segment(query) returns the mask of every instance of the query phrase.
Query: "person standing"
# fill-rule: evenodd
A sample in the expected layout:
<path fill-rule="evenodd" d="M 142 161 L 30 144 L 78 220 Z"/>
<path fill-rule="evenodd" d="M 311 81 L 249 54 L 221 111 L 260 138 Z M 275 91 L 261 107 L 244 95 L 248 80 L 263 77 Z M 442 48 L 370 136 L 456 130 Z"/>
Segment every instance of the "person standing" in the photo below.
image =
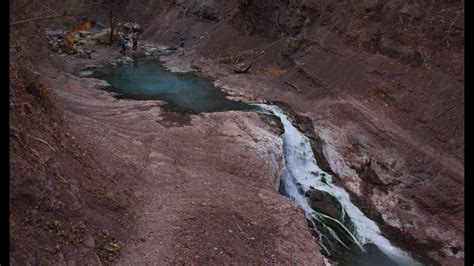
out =
<path fill-rule="evenodd" d="M 138 40 L 138 34 L 139 33 L 135 32 L 132 34 L 133 50 L 135 51 L 137 50 Z"/>
<path fill-rule="evenodd" d="M 126 42 L 127 42 L 125 37 L 122 33 L 120 36 L 119 45 L 121 49 L 120 50 L 120 54 L 125 55 L 126 53 Z"/>
<path fill-rule="evenodd" d="M 178 49 L 178 54 L 180 55 L 184 55 L 184 43 L 185 42 L 181 41 L 179 46 Z"/>

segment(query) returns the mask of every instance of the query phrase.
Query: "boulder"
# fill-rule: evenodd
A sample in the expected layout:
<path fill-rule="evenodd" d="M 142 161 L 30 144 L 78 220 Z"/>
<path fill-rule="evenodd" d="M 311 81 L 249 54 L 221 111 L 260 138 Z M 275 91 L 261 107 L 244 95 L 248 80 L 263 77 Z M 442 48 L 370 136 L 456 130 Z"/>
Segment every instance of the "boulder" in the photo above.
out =
<path fill-rule="evenodd" d="M 105 89 L 111 86 L 107 81 L 103 80 L 101 80 L 97 79 L 95 85 L 94 83 L 94 88 L 98 89 L 100 90 Z"/>
<path fill-rule="evenodd" d="M 136 24 L 132 27 L 133 31 L 138 32 L 140 32 L 142 30 L 141 25 L 137 24 Z"/>
<path fill-rule="evenodd" d="M 86 65 L 81 69 L 85 71 L 86 70 L 96 69 L 97 67 L 97 66 L 93 64 L 90 64 Z"/>
<path fill-rule="evenodd" d="M 123 25 L 123 28 L 127 31 L 133 31 L 138 32 L 142 30 L 141 24 L 140 26 L 138 23 L 132 23 L 128 22 Z"/>
<path fill-rule="evenodd" d="M 128 23 L 124 23 L 123 26 L 123 28 L 126 30 L 131 30 L 132 28 L 132 23 L 126 22 Z"/>
<path fill-rule="evenodd" d="M 79 73 L 79 76 L 82 77 L 89 77 L 93 75 L 93 72 L 89 70 L 85 70 L 87 71 L 83 71 Z"/>
<path fill-rule="evenodd" d="M 335 197 L 328 193 L 324 191 L 315 189 L 311 187 L 305 194 L 309 199 L 310 206 L 317 211 L 324 214 L 339 220 L 343 215 L 343 211 L 342 206 Z"/>
<path fill-rule="evenodd" d="M 100 44 L 103 44 L 108 43 L 110 36 L 110 28 L 107 28 L 96 34 L 92 37 L 93 40 Z M 119 32 L 114 32 L 113 41 L 118 41 L 120 37 L 118 33 Z"/>
<path fill-rule="evenodd" d="M 91 38 L 98 43 L 103 44 L 107 43 L 109 40 L 110 33 L 110 29 L 104 29 L 104 30 L 96 34 Z"/>
<path fill-rule="evenodd" d="M 84 38 L 88 36 L 92 36 L 93 34 L 91 32 L 87 31 L 79 31 L 79 36 L 83 38 Z"/>
<path fill-rule="evenodd" d="M 247 62 L 249 63 L 239 63 L 235 64 L 230 68 L 232 69 L 234 73 L 247 73 L 250 68 L 251 68 L 252 64 L 252 62 Z"/>

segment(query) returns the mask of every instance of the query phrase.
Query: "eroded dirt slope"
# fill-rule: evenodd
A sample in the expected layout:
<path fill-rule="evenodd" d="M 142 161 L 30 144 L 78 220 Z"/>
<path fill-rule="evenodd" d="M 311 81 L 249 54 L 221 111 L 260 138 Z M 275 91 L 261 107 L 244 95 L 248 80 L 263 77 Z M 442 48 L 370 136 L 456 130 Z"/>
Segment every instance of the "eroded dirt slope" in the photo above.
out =
<path fill-rule="evenodd" d="M 54 87 L 41 76 L 24 56 L 24 51 L 13 44 L 11 48 L 10 81 L 10 259 L 11 265 L 38 264 L 64 264 L 86 263 L 94 265 L 116 261 L 127 235 L 134 232 L 132 211 L 128 208 L 133 197 L 129 194 L 133 184 L 131 180 L 117 176 L 117 169 L 109 168 L 108 161 L 97 161 L 93 149 L 84 144 L 81 137 L 64 121 L 64 114 L 55 100 L 51 98 Z"/>
<path fill-rule="evenodd" d="M 202 7 L 183 1 L 192 12 L 185 16 L 178 16 L 171 6 L 166 12 L 168 24 L 158 15 L 144 34 L 148 41 L 177 45 L 184 40 L 186 50 L 183 56 L 174 55 L 165 59 L 170 67 L 178 66 L 184 69 L 196 69 L 217 79 L 216 83 L 232 93 L 237 98 L 253 101 L 264 100 L 285 102 L 297 112 L 311 119 L 315 132 L 323 141 L 323 151 L 341 186 L 345 187 L 365 213 L 380 223 L 385 233 L 399 245 L 429 259 L 432 263 L 461 264 L 464 256 L 464 113 L 464 70 L 463 1 L 443 1 L 411 3 L 399 1 L 363 1 L 356 3 L 347 1 L 233 1 L 234 9 L 213 20 L 196 15 Z M 226 10 L 220 1 L 206 1 L 206 13 L 219 14 Z M 237 63 L 253 63 L 247 74 L 235 74 L 230 68 Z M 179 29 L 191 24 L 194 30 L 190 33 Z"/>
<path fill-rule="evenodd" d="M 54 98 L 65 111 L 68 123 L 86 145 L 93 148 L 96 153 L 96 160 L 107 162 L 110 169 L 114 169 L 118 179 L 126 179 L 134 183 L 131 187 L 132 208 L 136 216 L 136 233 L 124 235 L 128 237 L 118 264 L 155 263 L 188 263 L 215 264 L 240 262 L 247 263 L 293 263 L 319 265 L 323 263 L 319 249 L 308 229 L 303 213 L 289 200 L 279 194 L 277 188 L 283 165 L 281 142 L 277 132 L 264 122 L 260 116 L 252 112 L 226 112 L 190 116 L 160 111 L 161 102 L 147 101 L 116 100 L 107 92 L 94 89 L 97 80 L 77 77 L 70 73 L 60 72 L 53 66 L 43 66 L 42 74 L 54 89 Z M 58 60 L 54 65 L 59 66 L 68 62 Z M 114 192 L 111 197 L 119 197 L 122 193 Z M 77 66 L 86 62 L 76 62 Z"/>

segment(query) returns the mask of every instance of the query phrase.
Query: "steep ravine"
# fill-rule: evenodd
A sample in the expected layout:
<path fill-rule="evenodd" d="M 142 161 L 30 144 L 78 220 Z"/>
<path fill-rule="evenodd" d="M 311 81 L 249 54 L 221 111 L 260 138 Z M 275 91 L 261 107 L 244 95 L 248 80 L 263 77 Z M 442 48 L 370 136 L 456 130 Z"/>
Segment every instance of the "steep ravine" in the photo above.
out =
<path fill-rule="evenodd" d="M 343 190 L 333 185 L 331 176 L 321 170 L 314 159 L 310 140 L 295 128 L 284 114 L 278 107 L 270 105 L 256 105 L 258 107 L 268 111 L 280 118 L 283 126 L 283 152 L 285 160 L 284 173 L 280 182 L 280 192 L 294 200 L 303 210 L 314 231 L 319 239 L 319 243 L 326 255 L 333 259 L 348 262 L 348 253 L 357 264 L 366 265 L 370 263 L 379 264 L 418 265 L 408 254 L 391 245 L 389 241 L 384 237 L 375 223 L 369 219 L 356 207 L 351 202 L 348 194 Z M 173 112 L 225 111 L 227 109 L 253 109 L 232 102 L 213 92 L 211 85 L 206 85 L 199 79 L 183 74 L 164 72 L 155 66 L 158 62 L 148 61 L 141 61 L 136 64 L 116 67 L 109 67 L 104 70 L 100 70 L 96 76 L 109 82 L 115 97 L 143 100 L 152 99 L 164 99 L 171 105 L 167 109 Z M 365 244 L 374 244 L 377 248 L 369 253 Z M 325 195 L 326 200 L 312 196 L 316 194 Z M 377 249 L 383 252 L 377 253 Z"/>
<path fill-rule="evenodd" d="M 285 102 L 294 110 L 308 118 L 317 128 L 310 128 L 321 141 L 319 152 L 327 158 L 327 165 L 337 174 L 336 183 L 345 188 L 363 212 L 381 225 L 381 230 L 399 245 L 422 255 L 435 265 L 460 264 L 464 259 L 464 219 L 463 190 L 464 166 L 462 155 L 463 145 L 462 126 L 463 84 L 453 75 L 433 66 L 432 62 L 426 62 L 420 66 L 413 66 L 402 60 L 346 42 L 344 34 L 338 29 L 340 25 L 307 25 L 304 43 L 295 54 L 287 55 L 286 48 L 299 36 L 266 38 L 257 31 L 248 33 L 241 24 L 222 20 L 209 30 L 210 25 L 197 18 L 190 16 L 183 20 L 176 18 L 175 28 L 191 23 L 196 30 L 190 35 L 183 31 L 186 47 L 184 55 L 173 55 L 163 58 L 171 68 L 191 70 L 216 79 L 215 84 L 230 93 L 233 99 L 244 99 L 250 103 L 264 100 Z M 170 29 L 160 29 L 158 17 L 153 29 L 160 38 L 151 37 L 150 41 L 169 43 L 167 36 Z M 232 66 L 237 62 L 254 62 L 247 74 L 233 73 Z M 453 112 L 442 113 L 439 120 L 434 115 L 449 107 Z M 360 25 L 362 32 L 369 29 L 372 22 Z M 400 42 L 393 42 L 391 48 L 396 50 Z M 200 31 L 200 23 L 206 24 L 207 28 Z M 256 22 L 248 19 L 244 26 Z M 270 19 L 286 19 L 276 15 Z M 299 91 L 285 83 L 296 85 Z M 214 3 L 217 10 L 220 4 Z M 360 2 L 357 6 L 368 4 Z"/>
<path fill-rule="evenodd" d="M 184 45 L 184 50 L 162 57 L 167 68 L 179 72 L 190 72 L 215 80 L 214 84 L 230 95 L 218 92 L 219 104 L 210 101 L 195 109 L 189 107 L 204 98 L 190 90 L 181 92 L 185 101 L 170 103 L 170 96 L 177 91 L 171 86 L 158 97 L 148 101 L 147 92 L 156 81 L 153 76 L 133 100 L 111 88 L 112 93 L 96 89 L 105 83 L 79 74 L 87 64 L 104 64 L 119 57 L 118 47 L 90 44 L 92 58 L 78 58 L 73 55 L 51 53 L 41 33 L 46 26 L 65 30 L 79 21 L 72 17 L 33 22 L 28 30 L 14 30 L 9 37 L 22 37 L 16 48 L 10 50 L 11 55 L 22 54 L 11 67 L 10 107 L 14 112 L 11 127 L 11 214 L 12 261 L 20 265 L 47 262 L 59 264 L 93 263 L 145 264 L 149 263 L 168 264 L 325 264 L 323 254 L 332 254 L 331 259 L 342 264 L 360 263 L 391 264 L 394 260 L 407 258 L 405 251 L 424 264 L 461 266 L 464 261 L 464 79 L 463 47 L 464 10 L 462 1 L 436 1 L 415 4 L 397 0 L 383 1 L 275 1 L 165 0 L 128 3 L 126 20 L 136 20 L 144 29 L 139 43 L 178 47 Z M 246 103 L 276 103 L 283 113 L 269 116 L 247 108 Z M 105 22 L 106 12 L 100 7 L 83 12 L 88 18 Z M 324 190 L 306 182 L 285 182 L 307 177 L 306 165 Z M 190 78 L 175 84 L 199 83 L 207 95 L 209 83 Z M 300 159 L 290 160 L 294 143 L 303 147 Z M 36 17 L 29 13 L 39 3 L 31 2 L 21 18 Z M 240 64 L 250 64 L 245 73 L 234 73 Z M 175 74 L 164 75 L 172 85 Z M 370 230 L 360 230 L 360 224 L 370 225 Z M 305 165 L 291 172 L 290 165 Z M 236 106 L 229 100 L 243 100 Z M 296 200 L 303 209 L 282 194 Z M 62 2 L 50 6 L 61 9 Z"/>

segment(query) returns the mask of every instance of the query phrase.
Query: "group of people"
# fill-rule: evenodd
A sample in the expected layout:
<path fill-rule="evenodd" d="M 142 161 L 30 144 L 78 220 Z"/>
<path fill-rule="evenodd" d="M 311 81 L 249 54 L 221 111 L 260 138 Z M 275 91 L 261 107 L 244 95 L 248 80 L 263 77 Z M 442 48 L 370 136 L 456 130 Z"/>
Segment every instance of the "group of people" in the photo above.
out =
<path fill-rule="evenodd" d="M 135 52 L 137 50 L 138 42 L 138 32 L 131 32 L 127 37 L 122 33 L 120 33 L 120 36 L 119 45 L 121 49 L 119 54 L 126 55 L 126 50 L 127 42 L 131 40 L 132 42 L 132 48 Z"/>

